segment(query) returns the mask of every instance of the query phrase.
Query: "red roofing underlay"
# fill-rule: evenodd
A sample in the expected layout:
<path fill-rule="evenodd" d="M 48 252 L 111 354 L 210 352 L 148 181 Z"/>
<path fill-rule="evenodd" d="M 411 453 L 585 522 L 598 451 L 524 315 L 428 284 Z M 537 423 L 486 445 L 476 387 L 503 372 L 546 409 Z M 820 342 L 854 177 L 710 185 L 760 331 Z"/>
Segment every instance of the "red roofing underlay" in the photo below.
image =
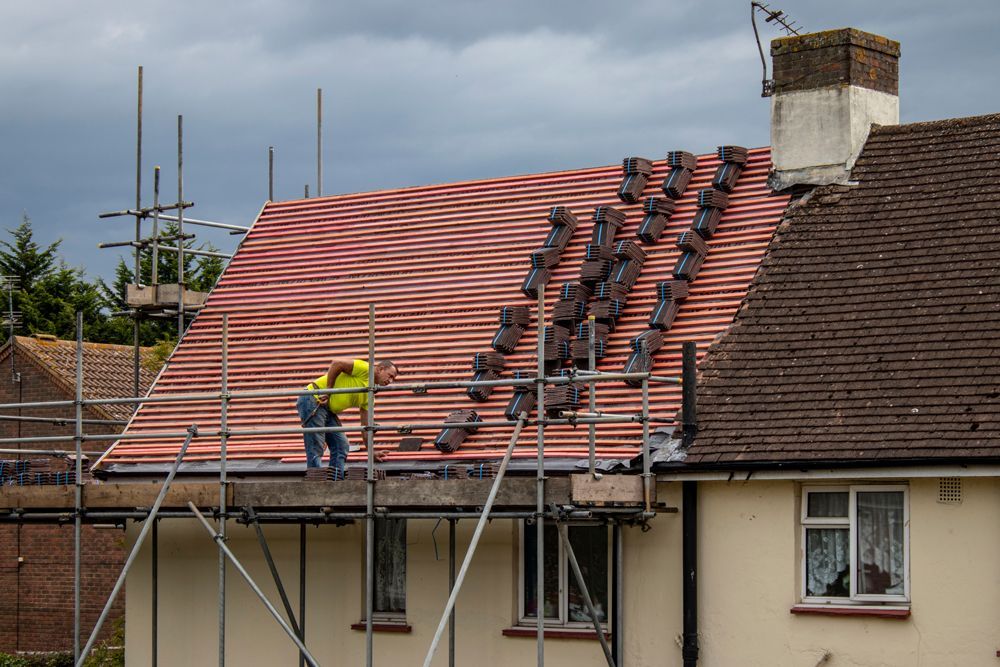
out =
<path fill-rule="evenodd" d="M 398 362 L 401 382 L 471 379 L 474 352 L 489 351 L 501 305 L 534 305 L 519 289 L 529 267 L 529 253 L 541 245 L 550 226 L 546 216 L 551 205 L 568 205 L 581 222 L 548 287 L 550 309 L 560 283 L 577 279 L 582 254 L 591 234 L 590 214 L 597 205 L 613 205 L 628 216 L 616 239 L 632 239 L 642 218 L 641 205 L 625 205 L 615 197 L 623 172 L 615 166 L 273 203 L 267 204 L 152 390 L 154 396 L 220 391 L 222 313 L 229 313 L 230 390 L 298 389 L 324 371 L 331 358 L 367 358 L 368 303 L 376 304 L 376 355 Z M 681 342 L 697 341 L 700 354 L 730 323 L 789 199 L 772 195 L 766 185 L 770 150 L 754 149 L 713 238 L 709 254 L 655 360 L 654 373 L 679 377 Z M 648 258 L 598 369 L 620 372 L 628 355 L 628 339 L 643 330 L 655 301 L 654 284 L 669 277 L 679 253 L 673 242 L 692 223 L 698 190 L 707 187 L 719 162 L 714 154 L 699 157 L 697 170 L 658 244 L 645 247 Z M 379 423 L 441 422 L 452 409 L 474 408 L 484 420 L 501 420 L 512 389 L 499 388 L 487 403 L 475 403 L 460 390 L 378 394 L 374 419 Z M 144 404 L 128 429 L 129 433 L 177 432 L 196 422 L 203 433 L 219 430 L 220 410 L 218 402 Z M 388 452 L 389 460 L 495 459 L 509 441 L 510 429 L 484 429 L 468 438 L 456 454 L 440 454 L 432 445 L 436 433 L 422 432 L 426 443 L 419 452 L 396 452 L 400 435 L 380 432 L 375 447 Z M 229 414 L 230 429 L 299 427 L 292 397 L 232 402 Z M 274 459 L 302 465 L 305 458 L 300 434 L 230 437 L 227 455 L 233 459 Z M 118 442 L 106 463 L 171 462 L 183 441 L 178 438 Z M 638 452 L 639 424 L 598 425 L 598 457 L 622 459 Z M 547 427 L 544 452 L 553 457 L 586 457 L 587 427 Z M 639 411 L 641 392 L 617 382 L 598 384 L 598 409 L 631 415 Z M 673 418 L 681 402 L 678 385 L 651 387 L 651 415 Z M 532 327 L 507 361 L 507 369 L 535 368 L 536 336 Z M 186 461 L 218 460 L 219 438 L 205 434 L 191 442 Z M 514 456 L 536 457 L 535 429 L 525 429 Z M 655 196 L 669 168 L 657 161 L 644 196 Z M 356 417 L 347 412 L 344 424 L 357 424 Z"/>

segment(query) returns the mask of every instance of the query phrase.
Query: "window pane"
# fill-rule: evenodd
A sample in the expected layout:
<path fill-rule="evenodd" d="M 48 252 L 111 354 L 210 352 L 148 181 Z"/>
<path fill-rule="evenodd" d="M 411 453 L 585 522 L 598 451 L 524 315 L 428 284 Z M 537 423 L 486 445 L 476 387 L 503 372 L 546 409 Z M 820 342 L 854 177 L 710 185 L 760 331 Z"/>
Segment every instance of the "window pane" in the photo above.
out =
<path fill-rule="evenodd" d="M 374 611 L 384 613 L 405 613 L 406 563 L 406 519 L 392 519 L 376 518 L 375 525 L 374 584 Z"/>
<path fill-rule="evenodd" d="M 603 526 L 570 526 L 569 531 L 569 539 L 598 616 L 598 621 L 606 622 L 608 604 L 608 529 Z M 575 576 L 569 570 L 568 595 L 568 621 L 592 621 L 582 594 L 577 586 Z"/>
<path fill-rule="evenodd" d="M 809 492 L 807 495 L 807 516 L 812 518 L 835 517 L 847 517 L 849 512 L 849 496 L 848 492 Z"/>
<path fill-rule="evenodd" d="M 545 594 L 545 618 L 559 620 L 559 539 L 555 526 L 547 523 L 544 530 Z M 523 556 L 522 560 L 524 577 L 524 617 L 537 617 L 536 590 L 536 564 L 537 526 L 524 524 Z"/>
<path fill-rule="evenodd" d="M 871 594 L 904 595 L 904 493 L 900 491 L 886 492 L 857 492 L 857 530 L 858 594 Z"/>
<path fill-rule="evenodd" d="M 818 597 L 848 597 L 850 593 L 849 529 L 809 528 L 806 532 L 806 595 Z"/>

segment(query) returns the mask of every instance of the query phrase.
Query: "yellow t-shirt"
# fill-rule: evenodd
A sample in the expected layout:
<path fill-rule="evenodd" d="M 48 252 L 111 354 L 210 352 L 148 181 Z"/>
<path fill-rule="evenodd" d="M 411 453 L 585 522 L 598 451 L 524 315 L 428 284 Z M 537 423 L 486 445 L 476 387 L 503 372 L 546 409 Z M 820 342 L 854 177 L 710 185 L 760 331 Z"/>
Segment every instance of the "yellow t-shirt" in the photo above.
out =
<path fill-rule="evenodd" d="M 351 374 L 340 373 L 335 379 L 333 388 L 343 388 L 368 387 L 369 364 L 361 360 L 354 360 Z M 334 413 L 339 413 L 349 408 L 356 407 L 364 411 L 368 406 L 367 393 L 363 392 L 354 393 L 332 394 L 328 395 L 328 409 Z M 327 374 L 325 373 L 310 384 L 306 389 L 327 389 Z"/>

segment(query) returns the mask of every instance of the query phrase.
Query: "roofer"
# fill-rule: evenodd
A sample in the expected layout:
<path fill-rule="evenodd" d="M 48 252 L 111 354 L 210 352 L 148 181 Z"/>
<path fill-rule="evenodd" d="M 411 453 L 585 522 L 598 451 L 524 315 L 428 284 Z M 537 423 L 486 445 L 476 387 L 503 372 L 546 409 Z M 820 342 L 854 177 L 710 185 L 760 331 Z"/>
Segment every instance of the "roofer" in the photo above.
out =
<path fill-rule="evenodd" d="M 361 425 L 368 426 L 370 422 L 367 392 L 309 395 L 299 396 L 296 406 L 303 428 L 316 428 L 342 426 L 339 414 L 351 408 L 359 408 Z M 325 446 L 330 450 L 329 466 L 337 471 L 338 477 L 342 478 L 349 447 L 346 433 L 338 432 L 307 432 L 303 434 L 308 468 L 321 468 L 321 460 Z M 369 366 L 368 361 L 356 360 L 333 359 L 327 372 L 310 383 L 305 389 L 348 388 L 368 388 Z M 383 386 L 391 384 L 398 374 L 397 366 L 389 360 L 382 360 L 375 365 L 374 376 L 376 385 Z"/>

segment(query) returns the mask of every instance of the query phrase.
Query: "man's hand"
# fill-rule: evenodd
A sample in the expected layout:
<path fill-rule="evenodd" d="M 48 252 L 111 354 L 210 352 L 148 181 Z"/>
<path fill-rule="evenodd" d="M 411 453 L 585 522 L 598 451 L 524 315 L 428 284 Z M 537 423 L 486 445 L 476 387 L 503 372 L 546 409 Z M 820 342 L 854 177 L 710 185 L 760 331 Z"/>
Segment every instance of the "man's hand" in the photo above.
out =
<path fill-rule="evenodd" d="M 323 406 L 328 404 L 329 399 L 329 395 L 325 394 L 321 395 L 316 398 L 318 405 Z"/>

